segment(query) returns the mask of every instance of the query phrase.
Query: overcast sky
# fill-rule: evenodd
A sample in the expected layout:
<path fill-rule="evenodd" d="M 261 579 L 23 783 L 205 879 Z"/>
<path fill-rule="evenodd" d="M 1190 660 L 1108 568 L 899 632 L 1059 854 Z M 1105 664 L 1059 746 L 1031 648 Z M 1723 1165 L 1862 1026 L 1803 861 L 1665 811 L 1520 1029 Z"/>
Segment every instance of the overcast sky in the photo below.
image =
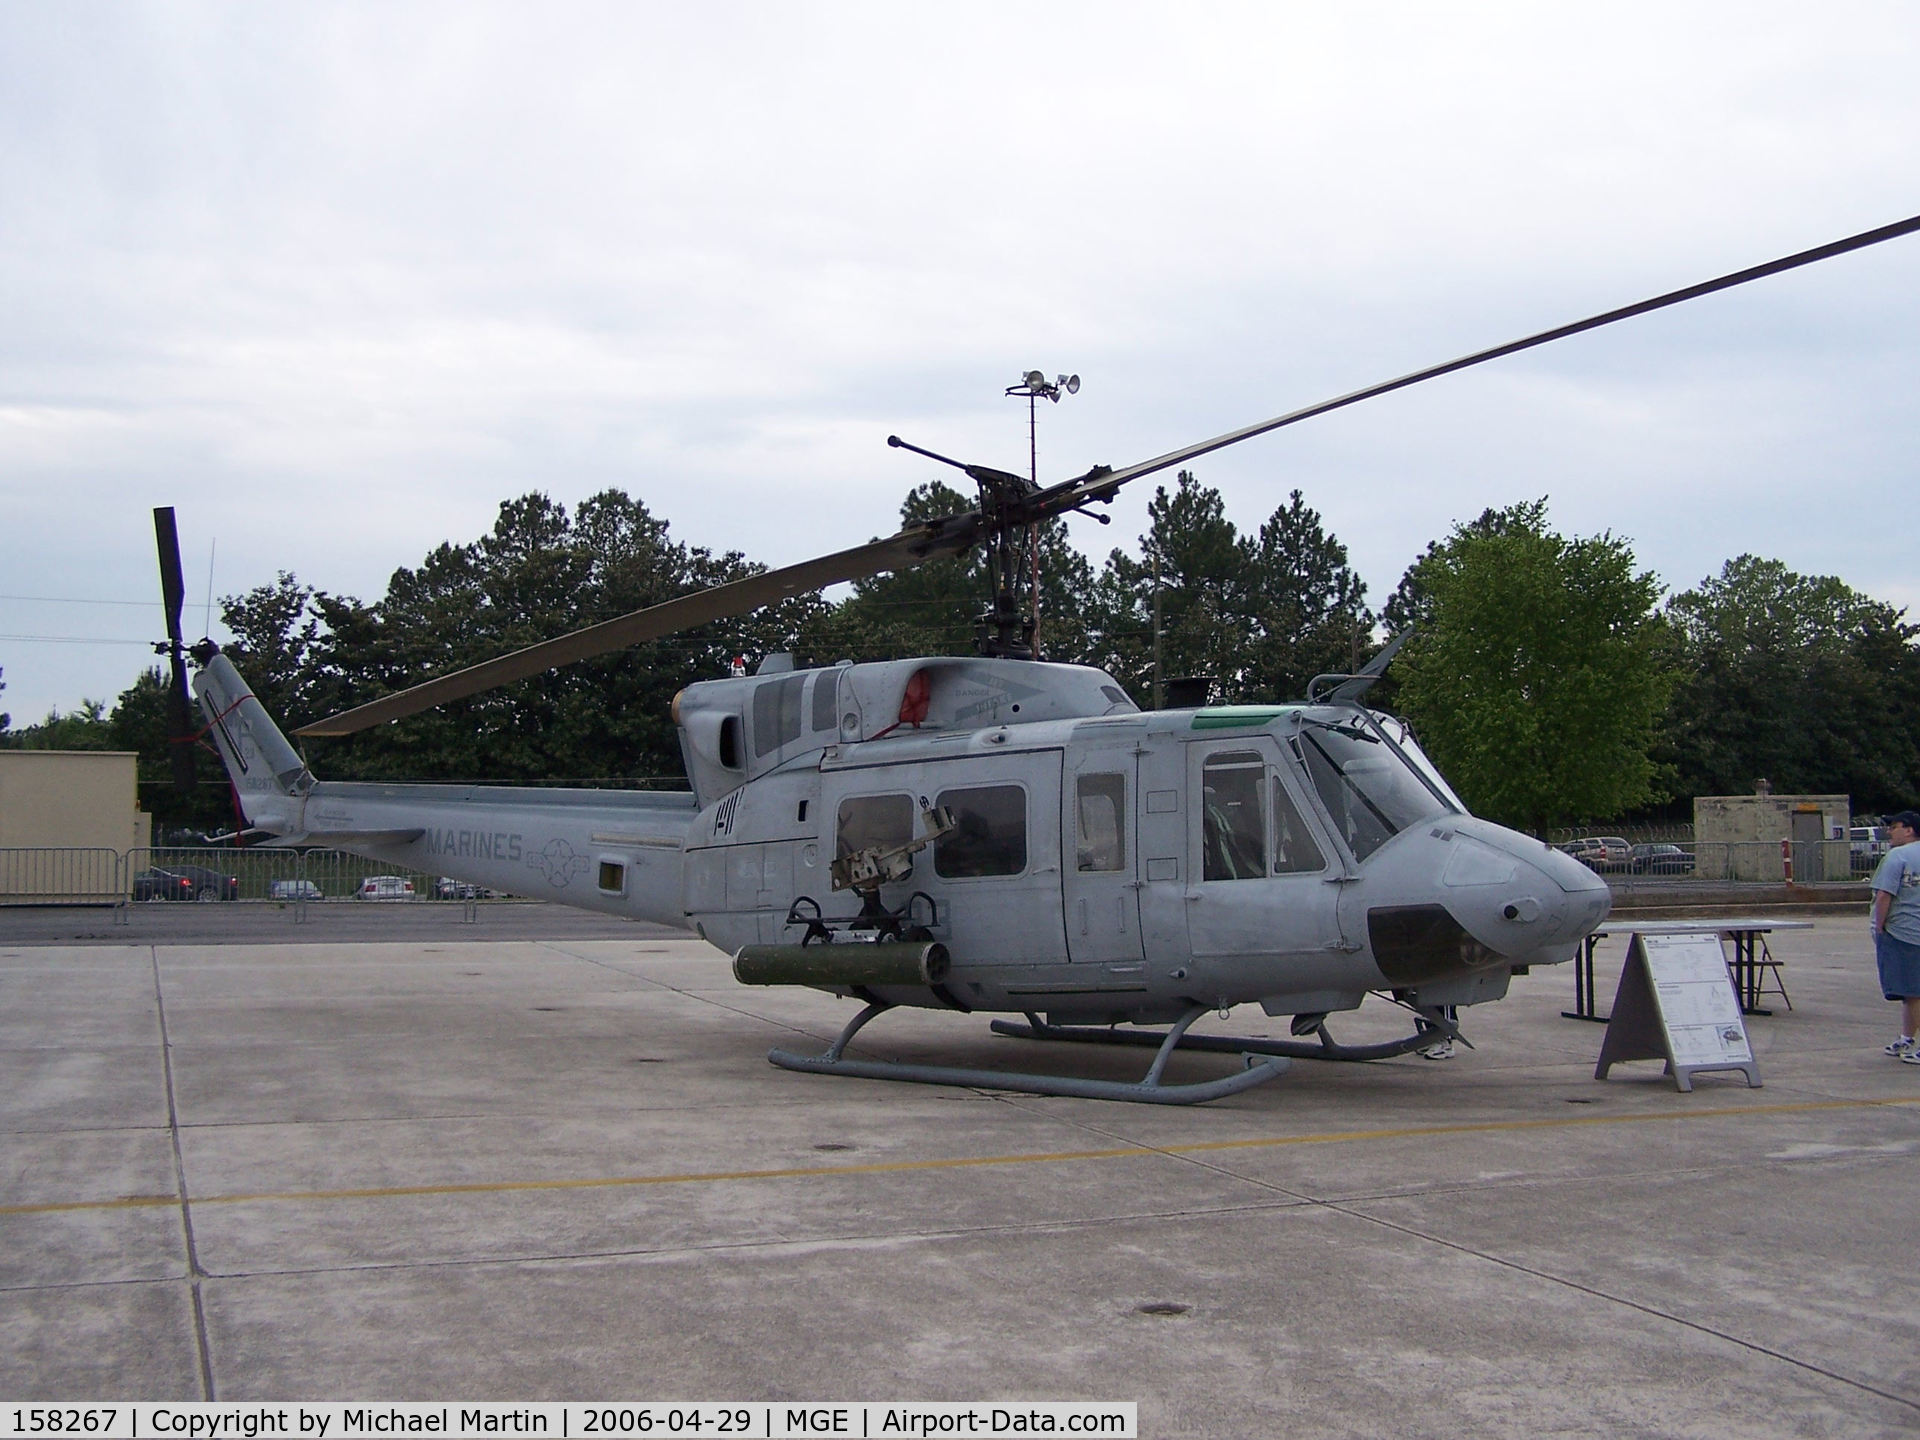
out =
<path fill-rule="evenodd" d="M 640 496 L 680 539 L 782 565 L 892 531 L 904 492 L 945 472 L 884 444 L 888 432 L 971 460 L 1025 469 L 1025 406 L 1002 395 L 1026 368 L 1081 374 L 1085 388 L 1041 416 L 1042 479 L 1129 462 L 1432 362 L 1920 212 L 1920 9 L 1910 4 L 959 6 L 549 4 L 12 5 L 0 10 L 0 699 L 19 725 L 125 688 L 161 634 L 150 508 L 177 505 L 196 637 L 207 593 L 237 593 L 288 569 L 315 586 L 371 600 L 435 544 L 483 534 L 500 500 L 537 488 L 569 504 L 611 485 Z M 1751 551 L 1920 609 L 1912 454 L 1920 437 L 1920 236 L 1447 378 L 1205 458 L 1195 468 L 1251 529 L 1298 488 L 1349 548 L 1377 606 L 1424 544 L 1486 507 L 1544 495 L 1563 533 L 1615 532 L 1674 590 Z M 1095 558 L 1139 535 L 1151 480 L 1076 534 Z"/>

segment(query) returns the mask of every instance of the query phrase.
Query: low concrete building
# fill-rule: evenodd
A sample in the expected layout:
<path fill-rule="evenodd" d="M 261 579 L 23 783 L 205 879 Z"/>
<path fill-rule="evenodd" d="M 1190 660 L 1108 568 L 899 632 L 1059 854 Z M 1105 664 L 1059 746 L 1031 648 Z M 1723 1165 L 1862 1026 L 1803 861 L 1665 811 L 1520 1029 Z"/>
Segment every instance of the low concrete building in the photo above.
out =
<path fill-rule="evenodd" d="M 150 844 L 151 817 L 137 808 L 136 757 L 132 752 L 0 750 L 0 902 L 110 901 L 126 896 L 130 882 L 121 857 Z"/>
<path fill-rule="evenodd" d="M 1792 857 L 1791 879 L 1797 883 L 1848 880 L 1851 874 L 1848 838 L 1851 810 L 1849 795 L 1785 795 L 1762 792 L 1751 795 L 1695 797 L 1694 828 L 1697 874 L 1733 880 L 1779 882 L 1787 878 L 1786 854 Z"/>

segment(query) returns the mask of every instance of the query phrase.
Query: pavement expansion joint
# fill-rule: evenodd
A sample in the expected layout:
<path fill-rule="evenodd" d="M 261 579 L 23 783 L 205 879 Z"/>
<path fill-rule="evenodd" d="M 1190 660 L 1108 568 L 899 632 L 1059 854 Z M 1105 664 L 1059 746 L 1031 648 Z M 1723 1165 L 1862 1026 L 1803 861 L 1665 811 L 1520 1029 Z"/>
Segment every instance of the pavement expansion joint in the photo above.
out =
<path fill-rule="evenodd" d="M 181 1141 L 171 1042 L 168 1031 L 165 1000 L 157 949 L 149 948 L 161 1055 L 171 1153 L 187 1266 L 195 1345 L 203 1399 L 211 1402 L 215 1397 L 211 1354 L 201 1282 L 205 1274 L 199 1261 Z"/>
<path fill-rule="evenodd" d="M 833 1236 L 803 1237 L 788 1236 L 687 1245 L 623 1247 L 537 1254 L 447 1257 L 292 1267 L 262 1267 L 206 1273 L 207 1282 L 322 1275 L 502 1267 L 550 1267 L 613 1262 L 676 1263 L 732 1254 L 792 1256 L 890 1250 L 916 1245 L 1011 1235 L 1036 1236 L 1094 1231 L 1116 1224 L 1188 1223 L 1232 1216 L 1266 1214 L 1323 1207 L 1310 1199 L 1292 1199 L 1132 1213 L 1112 1213 L 1094 1217 L 971 1226 L 954 1226 Z"/>
<path fill-rule="evenodd" d="M 1482 1134 L 1714 1120 L 1738 1116 L 1803 1114 L 1920 1105 L 1920 1097 L 1703 1108 L 1689 1111 L 1475 1121 L 1277 1136 L 1260 1136 L 1159 1145 L 1127 1140 L 1098 1149 L 949 1156 L 832 1165 L 792 1166 L 614 1176 L 431 1183 L 297 1191 L 265 1191 L 191 1195 L 188 1204 L 201 1207 L 264 1202 L 302 1202 L 519 1192 L 579 1190 L 804 1179 L 1158 1157 L 1185 1161 L 1204 1154 Z M 111 1209 L 175 1203 L 173 1199 L 118 1198 L 0 1206 L 0 1216 L 82 1209 Z"/>
<path fill-rule="evenodd" d="M 1882 1388 L 1871 1383 L 1720 1328 L 1676 1314 L 1670 1310 L 1607 1291 L 1590 1284 L 1558 1275 L 1419 1228 L 1337 1204 L 1324 1207 L 1352 1218 L 1559 1287 L 1566 1288 L 1718 1340 L 1920 1412 L 1920 1401 Z"/>

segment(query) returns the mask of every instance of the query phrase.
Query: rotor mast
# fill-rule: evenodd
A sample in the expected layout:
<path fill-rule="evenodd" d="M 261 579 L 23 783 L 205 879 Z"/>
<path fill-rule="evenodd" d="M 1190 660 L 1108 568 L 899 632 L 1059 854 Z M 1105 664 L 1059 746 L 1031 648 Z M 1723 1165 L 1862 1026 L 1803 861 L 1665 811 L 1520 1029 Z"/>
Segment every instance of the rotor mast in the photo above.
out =
<path fill-rule="evenodd" d="M 978 485 L 980 526 L 989 561 L 994 592 L 990 608 L 976 618 L 976 642 L 983 657 L 1035 659 L 1033 618 L 1022 613 L 1019 597 L 1019 549 L 1015 539 L 1017 530 L 1036 522 L 1028 518 L 1029 500 L 1041 490 L 1037 483 L 1013 473 L 953 459 L 890 435 L 886 443 L 961 470 Z"/>
<path fill-rule="evenodd" d="M 1004 391 L 1008 397 L 1021 397 L 1027 399 L 1029 411 L 1030 474 L 1034 494 L 1039 492 L 1037 457 L 1037 401 L 1042 397 L 1057 405 L 1062 394 L 1076 394 L 1080 386 L 1079 375 L 1059 375 L 1050 384 L 1040 370 L 1030 370 L 1023 375 L 1021 382 Z M 1040 659 L 1040 522 L 1036 519 L 1027 526 L 1027 544 L 1030 563 L 1031 615 L 1028 642 L 1030 658 Z"/>

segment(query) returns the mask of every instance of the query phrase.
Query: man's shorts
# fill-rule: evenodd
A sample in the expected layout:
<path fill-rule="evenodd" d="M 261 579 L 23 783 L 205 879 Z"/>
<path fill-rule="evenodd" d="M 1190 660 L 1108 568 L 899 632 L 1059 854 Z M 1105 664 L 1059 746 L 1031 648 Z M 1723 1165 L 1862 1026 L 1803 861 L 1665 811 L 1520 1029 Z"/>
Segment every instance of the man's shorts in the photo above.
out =
<path fill-rule="evenodd" d="M 1879 974 L 1883 995 L 1889 1000 L 1920 998 L 1920 945 L 1904 941 L 1883 932 L 1877 932 L 1874 937 Z"/>

